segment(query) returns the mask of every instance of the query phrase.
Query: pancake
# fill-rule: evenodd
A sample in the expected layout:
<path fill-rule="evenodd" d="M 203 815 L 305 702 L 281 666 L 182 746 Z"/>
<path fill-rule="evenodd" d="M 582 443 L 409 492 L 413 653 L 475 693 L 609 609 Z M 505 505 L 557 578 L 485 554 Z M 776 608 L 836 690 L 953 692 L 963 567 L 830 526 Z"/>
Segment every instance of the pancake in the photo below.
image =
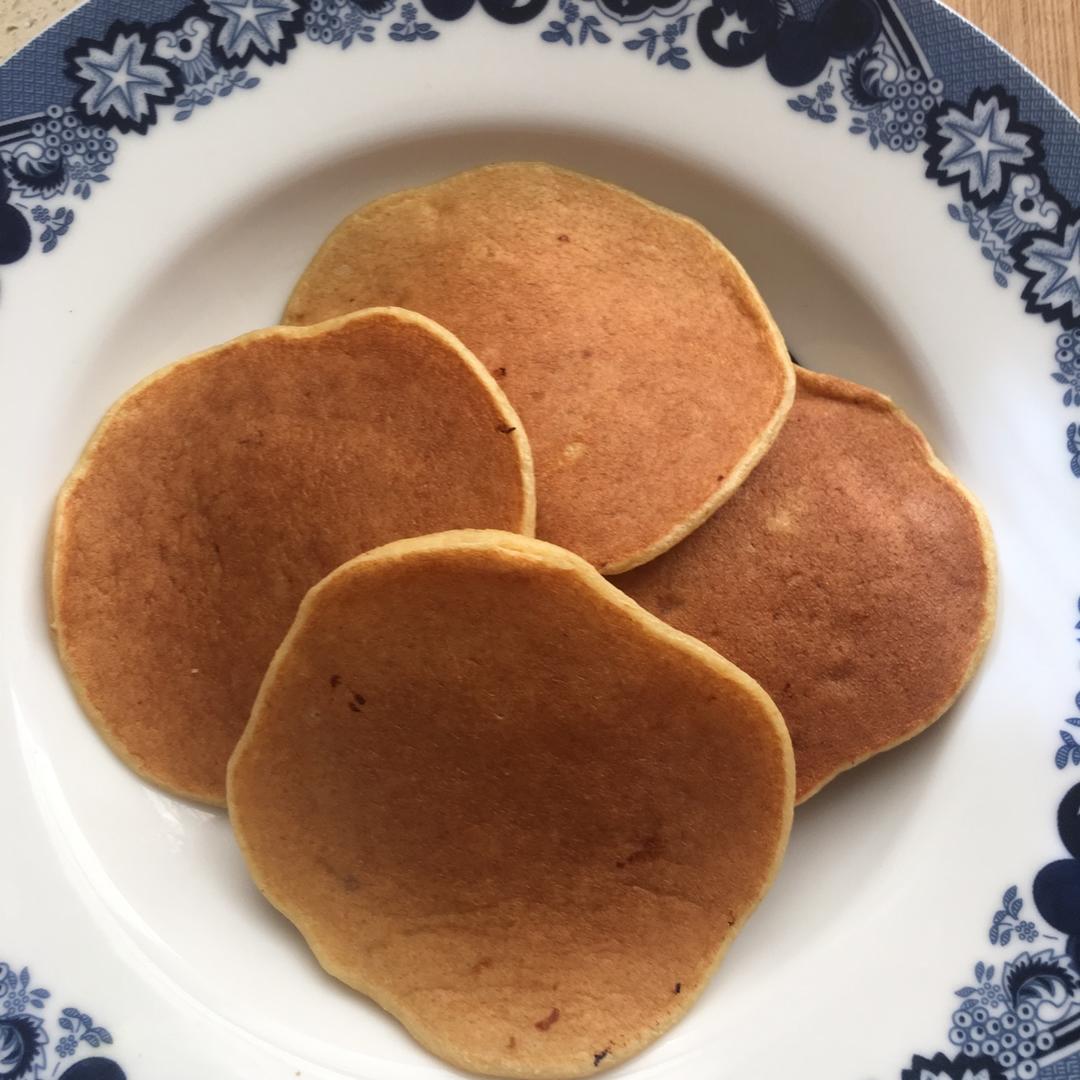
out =
<path fill-rule="evenodd" d="M 263 674 L 307 589 L 339 563 L 389 540 L 457 526 L 489 526 L 531 532 L 535 521 L 531 460 L 521 423 L 490 376 L 462 345 L 434 323 L 410 312 L 383 309 L 364 312 L 307 329 L 275 328 L 258 331 L 163 368 L 120 399 L 104 418 L 60 494 L 53 523 L 49 564 L 51 621 L 63 663 L 88 714 L 117 753 L 139 773 L 173 792 L 211 803 L 224 804 L 226 763 L 246 722 Z"/>
<path fill-rule="evenodd" d="M 397 542 L 347 563 L 310 591 L 271 665 L 229 768 L 228 810 L 258 888 L 297 926 L 326 970 L 387 1008 L 426 1047 L 460 1068 L 509 1077 L 576 1077 L 616 1064 L 655 1038 L 687 1010 L 773 878 L 788 836 L 793 799 L 793 760 L 783 719 L 758 685 L 710 649 L 649 616 L 576 556 L 545 543 L 490 531 L 465 531 Z"/>
<path fill-rule="evenodd" d="M 339 223 L 302 275 L 288 303 L 283 322 L 305 324 L 373 304 L 400 304 L 428 314 L 460 336 L 496 376 L 526 425 L 536 462 L 539 536 L 579 553 L 604 573 L 617 573 L 650 560 L 689 533 L 734 492 L 773 441 L 793 398 L 793 376 L 782 338 L 754 286 L 733 256 L 702 226 L 610 184 L 543 164 L 513 163 L 485 167 L 372 202 Z"/>
<path fill-rule="evenodd" d="M 618 579 L 617 584 L 652 612 L 713 646 L 760 681 L 779 706 L 790 729 L 796 757 L 797 801 L 807 799 L 838 773 L 921 732 L 944 713 L 973 674 L 991 634 L 995 610 L 996 570 L 992 536 L 981 508 L 936 457 L 920 430 L 885 396 L 842 379 L 798 369 L 796 401 L 779 440 L 745 486 L 713 518 L 667 555 Z"/>

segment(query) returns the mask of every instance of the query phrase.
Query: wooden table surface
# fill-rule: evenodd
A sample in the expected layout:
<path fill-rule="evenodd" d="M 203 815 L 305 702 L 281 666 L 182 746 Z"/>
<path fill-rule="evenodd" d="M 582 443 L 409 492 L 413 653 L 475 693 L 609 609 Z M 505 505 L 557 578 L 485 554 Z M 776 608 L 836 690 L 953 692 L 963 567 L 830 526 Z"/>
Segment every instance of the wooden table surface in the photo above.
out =
<path fill-rule="evenodd" d="M 1013 52 L 1076 111 L 1080 114 L 1080 0 L 951 0 L 951 6 Z M 76 0 L 0 0 L 0 60 L 74 5 Z"/>
<path fill-rule="evenodd" d="M 1038 76 L 1076 112 L 1080 114 L 1080 0 L 950 0 L 950 6 L 1005 46 Z"/>

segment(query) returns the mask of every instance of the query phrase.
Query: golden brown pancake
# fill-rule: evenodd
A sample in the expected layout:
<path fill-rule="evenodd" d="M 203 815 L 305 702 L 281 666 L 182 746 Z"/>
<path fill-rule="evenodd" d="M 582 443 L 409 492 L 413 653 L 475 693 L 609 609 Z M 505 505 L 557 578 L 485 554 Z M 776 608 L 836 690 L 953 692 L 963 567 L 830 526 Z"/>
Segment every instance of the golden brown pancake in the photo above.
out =
<path fill-rule="evenodd" d="M 708 643 L 759 680 L 780 708 L 789 727 L 796 754 L 797 802 L 807 798 L 840 772 L 923 731 L 948 708 L 973 673 L 991 634 L 995 609 L 996 573 L 992 536 L 979 505 L 935 456 L 922 433 L 888 398 L 852 382 L 799 369 L 795 403 L 779 440 L 745 485 L 714 517 L 667 555 L 618 579 L 617 584 L 652 612 Z"/>
<path fill-rule="evenodd" d="M 229 768 L 228 810 L 258 888 L 298 927 L 327 971 L 386 1007 L 426 1047 L 460 1068 L 509 1077 L 578 1077 L 621 1061 L 658 1036 L 687 1010 L 773 878 L 788 836 L 794 787 L 790 743 L 780 713 L 756 683 L 710 649 L 647 614 L 579 558 L 550 544 L 491 531 L 464 531 L 397 542 L 346 563 L 310 591 L 270 667 Z"/>
<path fill-rule="evenodd" d="M 486 370 L 457 340 L 423 316 L 381 308 L 307 328 L 272 328 L 250 334 L 162 369 L 117 401 L 100 424 L 60 495 L 53 524 L 49 571 L 51 618 L 63 663 L 88 714 L 114 749 L 138 772 L 174 792 L 212 803 L 224 803 L 226 763 L 246 722 L 263 674 L 307 589 L 339 563 L 389 540 L 455 526 L 486 525 L 532 533 L 534 509 L 530 452 L 519 420 Z"/>
<path fill-rule="evenodd" d="M 733 256 L 703 226 L 605 182 L 539 163 L 510 163 L 481 168 L 365 205 L 338 225 L 308 266 L 288 302 L 284 322 L 305 324 L 371 304 L 401 304 L 433 317 L 461 337 L 496 376 L 526 425 L 535 458 L 538 490 L 538 535 L 579 553 L 604 573 L 616 573 L 650 560 L 689 533 L 738 488 L 776 436 L 792 400 L 793 376 L 782 338 L 751 281 Z"/>

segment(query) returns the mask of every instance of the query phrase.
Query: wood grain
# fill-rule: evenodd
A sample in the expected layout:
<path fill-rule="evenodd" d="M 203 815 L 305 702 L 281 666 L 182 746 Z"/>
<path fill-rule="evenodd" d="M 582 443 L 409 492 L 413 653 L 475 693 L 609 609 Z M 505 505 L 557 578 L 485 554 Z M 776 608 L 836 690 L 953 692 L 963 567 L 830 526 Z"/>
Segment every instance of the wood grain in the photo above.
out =
<path fill-rule="evenodd" d="M 1008 49 L 1038 76 L 1076 112 L 1080 113 L 1080 2 L 1076 0 L 951 0 L 950 6 Z"/>
<path fill-rule="evenodd" d="M 77 5 L 78 0 L 0 0 L 0 62 L 71 9 Z"/>
<path fill-rule="evenodd" d="M 1028 66 L 1076 112 L 1080 112 L 1080 0 L 951 0 L 952 7 L 1001 43 Z M 0 61 L 76 4 L 77 0 L 0 0 Z"/>

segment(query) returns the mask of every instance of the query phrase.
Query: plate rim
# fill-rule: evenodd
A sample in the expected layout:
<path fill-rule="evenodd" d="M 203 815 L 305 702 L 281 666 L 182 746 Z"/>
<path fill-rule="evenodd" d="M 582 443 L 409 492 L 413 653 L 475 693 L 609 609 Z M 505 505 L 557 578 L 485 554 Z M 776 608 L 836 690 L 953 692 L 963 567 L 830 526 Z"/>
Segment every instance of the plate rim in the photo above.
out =
<path fill-rule="evenodd" d="M 972 236 L 1004 295 L 1016 290 L 1029 318 L 1059 327 L 1050 373 L 1067 410 L 1080 405 L 1080 277 L 1068 292 L 1070 262 L 1080 257 L 1080 204 L 1063 195 L 1046 160 L 1046 131 L 1024 114 L 1024 101 L 1035 91 L 1068 118 L 1080 147 L 1080 121 L 1036 76 L 964 18 L 935 0 L 854 0 L 847 8 L 873 8 L 873 35 L 804 78 L 815 65 L 806 58 L 821 42 L 792 51 L 783 25 L 813 39 L 839 0 L 801 0 L 798 11 L 788 0 L 619 0 L 480 0 L 474 13 L 472 0 L 368 0 L 369 10 L 349 41 L 333 37 L 317 44 L 345 48 L 363 42 L 368 28 L 378 30 L 379 44 L 418 47 L 442 37 L 459 17 L 488 17 L 511 29 L 531 25 L 547 47 L 616 46 L 668 75 L 708 61 L 722 68 L 764 64 L 784 95 L 785 105 L 826 130 L 841 120 L 874 151 L 920 154 L 926 165 L 924 177 L 946 192 L 949 217 Z M 255 89 L 308 35 L 311 0 L 274 0 L 284 17 L 264 42 L 232 24 L 230 0 L 154 0 L 170 16 L 150 21 L 109 16 L 130 6 L 122 0 L 87 0 L 0 64 L 0 91 L 35 66 L 42 47 L 63 46 L 64 66 L 52 76 L 67 95 L 35 117 L 0 115 L 0 236 L 0 281 L 22 259 L 47 257 L 76 223 L 77 213 L 55 200 L 65 196 L 86 204 L 126 142 L 147 134 L 167 115 L 182 123 L 214 101 Z M 993 946 L 1037 941 L 1044 923 L 1066 935 L 1062 947 L 1023 949 L 1002 965 L 974 964 L 974 979 L 960 989 L 948 1046 L 927 1056 L 914 1053 L 900 1080 L 965 1080 L 984 1072 L 987 1080 L 1005 1080 L 1008 1068 L 1003 1049 L 958 1036 L 1006 1012 L 994 1012 L 1012 995 L 1013 1011 L 1037 998 L 1038 980 L 1080 995 L 1080 925 L 1069 931 L 1061 924 L 1061 895 L 1080 869 L 1080 841 L 1066 825 L 1080 803 L 1080 784 L 1073 784 L 1059 800 L 1057 825 L 1068 858 L 1054 860 L 1036 874 L 1026 895 L 1016 882 L 1005 889 L 986 935 Z M 13 1031 L 40 1055 L 48 1043 L 60 1057 L 112 1064 L 99 1080 L 125 1075 L 113 1058 L 89 1052 L 111 1044 L 111 1033 L 73 1005 L 57 1012 L 46 988 L 36 986 L 28 967 L 0 963 L 0 1035 Z M 958 80 L 937 79 L 911 27 L 913 16 L 930 10 L 949 33 L 980 39 L 1013 78 L 950 93 Z M 106 65 L 121 59 L 125 48 L 158 84 L 141 107 L 135 97 L 123 108 L 103 106 L 87 58 Z M 1078 1010 L 1045 1022 L 1039 1004 L 1028 1021 L 1055 1040 L 1038 1059 L 1054 1078 L 1059 1062 L 1080 1061 Z M 886 104 L 903 93 L 863 101 L 859 94 L 904 81 L 925 83 L 934 105 L 901 114 Z M 756 31 L 717 45 L 723 18 L 699 19 L 702 13 L 738 11 L 745 22 L 771 17 L 775 22 L 752 44 Z M 1062 729 L 1052 763 L 1059 773 L 1080 764 L 1080 738 Z M 1080 480 L 1080 428 L 1070 420 L 1063 439 L 1066 467 Z M 965 166 L 964 140 L 988 133 L 1001 150 Z M 194 57 L 181 58 L 169 38 L 201 41 Z M 81 33 L 89 16 L 108 23 L 104 36 Z M 59 157 L 37 155 L 23 145 L 59 151 Z M 833 71 L 840 64 L 840 86 L 821 73 Z M 698 26 L 709 21 L 712 47 Z M 1080 728 L 1080 717 L 1069 717 L 1063 724 Z"/>

